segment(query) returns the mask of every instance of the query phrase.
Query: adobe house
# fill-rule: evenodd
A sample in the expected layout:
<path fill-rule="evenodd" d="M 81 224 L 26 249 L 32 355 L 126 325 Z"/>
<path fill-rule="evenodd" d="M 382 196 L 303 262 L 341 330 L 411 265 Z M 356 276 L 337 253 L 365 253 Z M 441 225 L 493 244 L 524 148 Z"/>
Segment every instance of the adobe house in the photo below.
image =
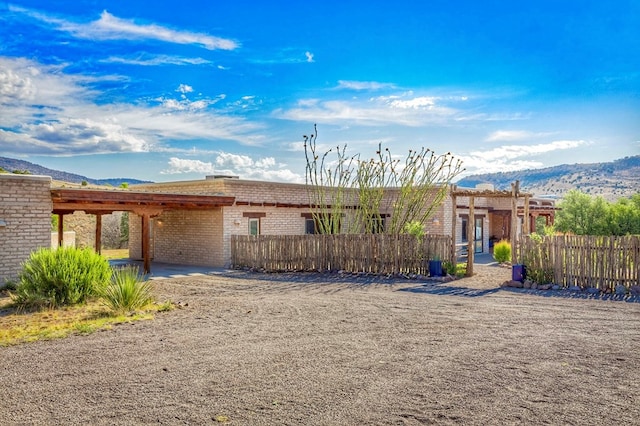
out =
<path fill-rule="evenodd" d="M 129 190 L 106 190 L 53 188 L 51 178 L 44 176 L 1 174 L 0 179 L 0 265 L 0 282 L 16 278 L 21 263 L 27 259 L 32 251 L 51 245 L 51 214 L 58 214 L 58 245 L 62 245 L 64 216 L 79 210 L 96 216 L 96 250 L 100 252 L 101 216 L 116 211 L 130 211 L 130 258 L 144 260 L 144 271 L 150 271 L 151 259 L 160 262 L 221 267 L 228 266 L 231 258 L 230 235 L 297 235 L 316 232 L 307 185 L 245 180 L 227 176 L 210 176 L 202 180 L 136 185 Z M 452 235 L 457 247 L 466 246 L 472 261 L 473 253 L 488 253 L 493 239 L 513 239 L 522 232 L 527 233 L 534 229 L 535 217 L 544 216 L 549 224 L 553 222 L 555 208 L 550 200 L 532 198 L 529 194 L 520 194 L 516 184 L 512 191 L 496 191 L 491 188 L 464 189 L 453 186 L 448 189 L 448 195 L 424 226 L 427 233 Z M 349 207 L 344 214 L 349 221 Z"/>
<path fill-rule="evenodd" d="M 131 188 L 135 190 L 162 193 L 210 195 L 234 197 L 233 204 L 207 210 L 167 210 L 152 218 L 149 224 L 151 258 L 163 262 L 223 267 L 229 265 L 231 257 L 230 244 L 231 235 L 298 235 L 314 232 L 314 227 L 308 186 L 297 184 L 244 180 L 230 176 L 208 176 L 203 180 L 198 180 L 136 185 Z M 489 253 L 495 240 L 504 239 L 513 240 L 523 232 L 528 233 L 535 228 L 535 217 L 544 216 L 552 224 L 555 208 L 552 201 L 534 198 L 529 194 L 521 194 L 517 185 L 510 191 L 497 191 L 487 186 L 471 189 L 450 188 L 449 194 L 424 226 L 427 233 L 453 235 L 458 249 L 462 246 L 469 247 L 473 253 Z M 134 216 L 130 218 L 130 234 L 129 247 L 131 259 L 142 259 L 142 219 Z M 380 212 L 385 216 L 384 205 Z M 344 215 L 349 216 L 349 208 Z"/>

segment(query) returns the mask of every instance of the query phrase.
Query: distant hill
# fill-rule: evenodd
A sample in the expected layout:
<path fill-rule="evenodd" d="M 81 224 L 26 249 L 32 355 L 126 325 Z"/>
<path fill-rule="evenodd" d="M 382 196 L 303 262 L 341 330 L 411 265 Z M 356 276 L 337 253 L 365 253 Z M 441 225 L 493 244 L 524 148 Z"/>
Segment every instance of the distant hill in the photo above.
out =
<path fill-rule="evenodd" d="M 570 190 L 575 189 L 590 195 L 601 196 L 610 201 L 640 193 L 640 155 L 603 163 L 577 164 L 568 164 L 540 169 L 533 169 L 510 172 L 505 172 L 471 175 L 466 177 L 457 182 L 458 187 L 473 187 L 481 183 L 491 183 L 498 189 L 510 189 L 511 182 L 520 181 L 521 190 L 532 193 L 536 196 L 554 196 L 561 197 Z"/>
<path fill-rule="evenodd" d="M 15 159 L 4 157 L 0 157 L 0 167 L 6 171 L 11 173 L 16 172 L 20 173 L 27 172 L 34 175 L 41 175 L 50 176 L 55 180 L 80 184 L 84 181 L 90 184 L 97 185 L 104 185 L 119 186 L 123 183 L 133 184 L 144 183 L 150 183 L 149 181 L 145 181 L 129 178 L 94 179 L 84 176 L 51 169 L 22 160 Z"/>

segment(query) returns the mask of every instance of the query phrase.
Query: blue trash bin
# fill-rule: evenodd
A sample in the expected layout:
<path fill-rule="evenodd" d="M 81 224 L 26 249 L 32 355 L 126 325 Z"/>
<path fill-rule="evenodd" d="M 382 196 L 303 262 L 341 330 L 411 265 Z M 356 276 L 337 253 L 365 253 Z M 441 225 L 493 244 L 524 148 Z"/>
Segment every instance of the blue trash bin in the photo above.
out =
<path fill-rule="evenodd" d="M 516 264 L 512 265 L 512 280 L 515 281 L 523 282 L 526 278 L 526 266 L 522 264 Z"/>

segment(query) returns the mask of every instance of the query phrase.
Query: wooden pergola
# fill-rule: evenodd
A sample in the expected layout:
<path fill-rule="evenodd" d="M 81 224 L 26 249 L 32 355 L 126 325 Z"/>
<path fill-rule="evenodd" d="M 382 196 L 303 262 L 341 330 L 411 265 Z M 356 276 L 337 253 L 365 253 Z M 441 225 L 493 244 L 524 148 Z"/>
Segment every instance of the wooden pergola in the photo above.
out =
<path fill-rule="evenodd" d="M 234 196 L 180 194 L 141 192 L 118 190 L 68 189 L 51 189 L 51 197 L 53 204 L 53 213 L 59 215 L 58 228 L 58 245 L 61 246 L 63 242 L 64 215 L 80 211 L 96 216 L 95 245 L 96 252 L 101 252 L 102 215 L 120 211 L 131 212 L 142 217 L 142 249 L 144 273 L 148 274 L 151 269 L 150 238 L 150 219 L 159 215 L 166 210 L 203 210 L 225 206 L 231 206 L 236 201 Z"/>
<path fill-rule="evenodd" d="M 453 209 L 453 216 L 451 233 L 453 242 L 451 250 L 451 258 L 456 260 L 456 247 L 455 243 L 456 239 L 457 215 L 457 197 L 468 197 L 469 201 L 469 213 L 470 223 L 475 214 L 475 198 L 511 198 L 511 230 L 510 235 L 512 251 L 512 263 L 515 263 L 515 259 L 517 240 L 516 234 L 518 215 L 518 198 L 524 198 L 524 223 L 522 229 L 523 234 L 528 234 L 530 229 L 529 218 L 529 201 L 533 194 L 520 192 L 519 180 L 515 182 L 511 184 L 511 190 L 496 190 L 462 189 L 458 190 L 455 185 L 452 186 L 451 193 Z M 473 226 L 467 226 L 467 276 L 473 276 L 474 252 L 474 234 L 475 230 Z"/>

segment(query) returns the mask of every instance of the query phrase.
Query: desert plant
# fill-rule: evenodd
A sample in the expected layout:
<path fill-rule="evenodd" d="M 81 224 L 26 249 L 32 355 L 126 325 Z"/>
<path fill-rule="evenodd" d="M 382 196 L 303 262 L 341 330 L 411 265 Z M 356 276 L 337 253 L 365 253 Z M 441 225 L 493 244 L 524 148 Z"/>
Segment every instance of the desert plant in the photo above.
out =
<path fill-rule="evenodd" d="M 89 297 L 99 295 L 108 283 L 112 272 L 107 260 L 90 249 L 81 249 L 70 247 L 54 249 L 40 249 L 32 253 L 28 260 L 23 264 L 16 290 L 12 295 L 15 303 L 22 308 L 40 308 L 44 307 L 53 308 L 60 306 L 84 303 Z"/>
<path fill-rule="evenodd" d="M 502 263 L 509 262 L 511 259 L 511 245 L 507 240 L 502 240 L 494 245 L 494 250 L 493 257 L 497 262 Z"/>
<path fill-rule="evenodd" d="M 403 228 L 403 232 L 414 236 L 420 241 L 425 234 L 424 225 L 419 221 L 415 220 L 409 222 L 405 224 Z"/>
<path fill-rule="evenodd" d="M 143 278 L 136 266 L 125 266 L 114 270 L 111 282 L 104 290 L 102 294 L 103 301 L 109 308 L 115 312 L 123 312 L 134 311 L 147 305 L 153 301 L 152 288 L 151 283 Z"/>

